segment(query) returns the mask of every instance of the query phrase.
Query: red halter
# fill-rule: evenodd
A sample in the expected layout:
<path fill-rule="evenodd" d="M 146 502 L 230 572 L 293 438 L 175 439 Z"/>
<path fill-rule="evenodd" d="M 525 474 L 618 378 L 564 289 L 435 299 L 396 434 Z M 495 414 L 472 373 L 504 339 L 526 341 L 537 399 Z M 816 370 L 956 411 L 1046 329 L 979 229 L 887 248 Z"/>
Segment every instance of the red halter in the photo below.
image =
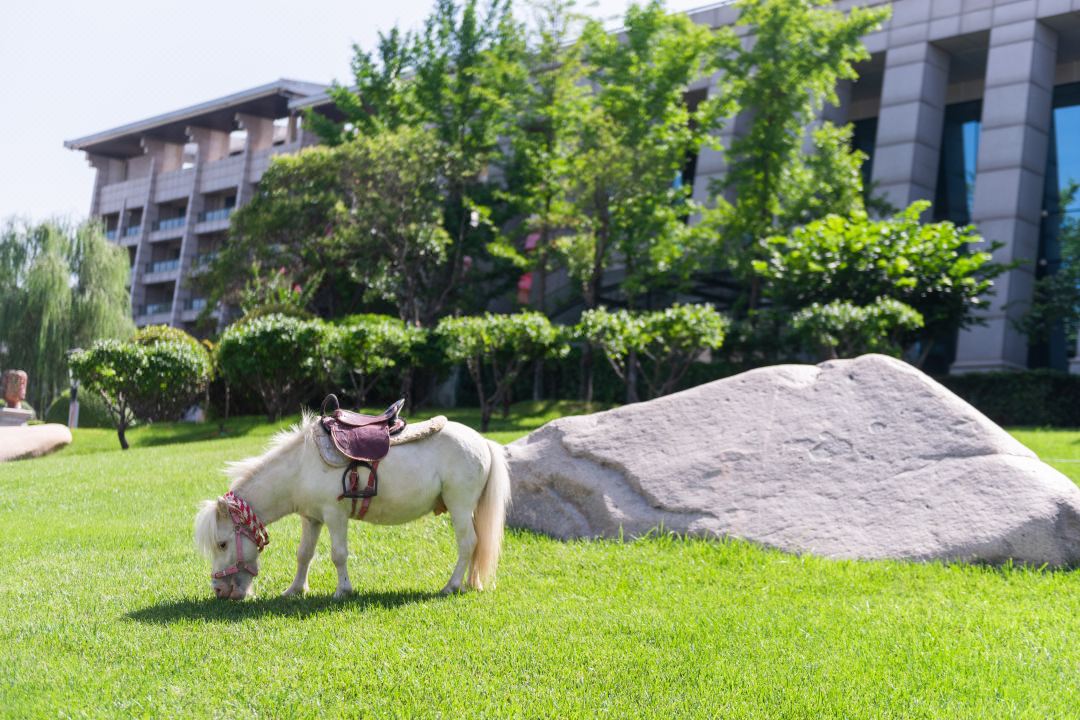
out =
<path fill-rule="evenodd" d="M 245 562 L 242 549 L 241 536 L 249 538 L 256 546 L 259 553 L 269 542 L 269 537 L 264 525 L 259 519 L 250 505 L 231 491 L 222 496 L 227 503 L 234 526 L 237 558 L 235 564 L 221 571 L 211 573 L 212 579 L 219 579 L 224 578 L 243 570 L 255 577 L 258 573 L 257 568 Z"/>

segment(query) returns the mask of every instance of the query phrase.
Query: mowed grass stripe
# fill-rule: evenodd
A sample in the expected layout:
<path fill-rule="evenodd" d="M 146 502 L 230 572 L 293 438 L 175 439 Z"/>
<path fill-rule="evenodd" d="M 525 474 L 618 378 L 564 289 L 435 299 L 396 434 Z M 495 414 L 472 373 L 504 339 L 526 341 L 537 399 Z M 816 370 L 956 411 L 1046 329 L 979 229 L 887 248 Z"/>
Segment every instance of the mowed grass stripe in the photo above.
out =
<path fill-rule="evenodd" d="M 1074 717 L 1080 704 L 1080 573 L 954 565 L 835 561 L 787 555 L 735 541 L 700 541 L 658 536 L 631 542 L 559 542 L 520 531 L 509 532 L 497 590 L 451 598 L 436 597 L 455 560 L 450 526 L 443 516 L 392 529 L 353 524 L 350 567 L 357 595 L 339 604 L 330 598 L 336 580 L 324 535 L 312 567 L 310 597 L 286 600 L 275 597 L 291 581 L 300 523 L 293 517 L 274 525 L 253 603 L 224 603 L 210 599 L 206 564 L 192 550 L 190 525 L 196 501 L 223 492 L 222 463 L 260 451 L 273 426 L 245 420 L 245 430 L 223 439 L 201 439 L 192 428 L 148 427 L 133 432 L 134 450 L 121 454 L 107 431 L 80 431 L 74 447 L 54 457 L 0 466 L 0 541 L 6 549 L 0 571 L 0 712 L 4 717 L 325 716 L 478 717 Z M 1080 433 L 1023 431 L 1020 440 L 1065 459 L 1080 459 Z M 557 405 L 517 407 L 503 441 L 567 410 Z M 171 431 L 186 442 L 164 445 Z"/>

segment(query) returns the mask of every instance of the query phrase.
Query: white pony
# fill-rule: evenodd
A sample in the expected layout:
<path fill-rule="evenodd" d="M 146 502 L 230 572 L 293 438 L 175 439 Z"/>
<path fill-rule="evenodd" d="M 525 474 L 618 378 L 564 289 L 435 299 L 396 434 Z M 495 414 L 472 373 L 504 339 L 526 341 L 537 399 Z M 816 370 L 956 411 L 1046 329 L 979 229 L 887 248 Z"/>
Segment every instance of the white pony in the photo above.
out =
<path fill-rule="evenodd" d="M 219 598 L 243 599 L 253 594 L 253 578 L 258 572 L 258 553 L 268 540 L 264 527 L 293 512 L 302 518 L 302 536 L 297 552 L 297 572 L 284 596 L 306 592 L 308 570 L 323 524 L 329 528 L 332 558 L 338 577 L 335 599 L 353 592 L 347 569 L 347 530 L 352 508 L 349 500 L 340 500 L 342 470 L 323 463 L 314 434 L 323 432 L 316 416 L 305 414 L 300 424 L 277 434 L 264 454 L 229 465 L 230 492 L 220 498 L 203 502 L 195 518 L 196 545 L 212 560 L 212 589 Z M 417 519 L 430 512 L 447 510 L 453 522 L 459 557 L 443 594 L 459 592 L 468 569 L 468 585 L 478 590 L 493 584 L 503 538 L 506 508 L 510 499 L 509 475 L 502 446 L 486 439 L 465 425 L 449 421 L 441 431 L 413 442 L 395 446 L 378 466 L 378 493 L 371 501 L 363 520 L 378 524 L 399 524 Z"/>

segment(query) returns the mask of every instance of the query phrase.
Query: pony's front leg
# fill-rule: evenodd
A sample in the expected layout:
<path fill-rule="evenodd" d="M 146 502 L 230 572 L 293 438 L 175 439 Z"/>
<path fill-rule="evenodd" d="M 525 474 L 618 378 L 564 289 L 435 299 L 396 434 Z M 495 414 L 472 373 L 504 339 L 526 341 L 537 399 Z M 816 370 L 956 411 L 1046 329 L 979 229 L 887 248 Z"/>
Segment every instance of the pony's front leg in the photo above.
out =
<path fill-rule="evenodd" d="M 309 568 L 323 524 L 321 521 L 301 516 L 302 526 L 302 536 L 297 551 L 297 571 L 294 579 L 290 586 L 284 591 L 283 596 L 289 596 L 306 593 L 308 589 L 307 581 Z"/>
<path fill-rule="evenodd" d="M 331 518 L 327 518 L 327 525 L 331 540 L 331 556 L 338 573 L 338 581 L 337 588 L 334 594 L 334 599 L 341 599 L 354 592 L 348 576 L 347 563 L 348 555 L 347 536 L 349 517 L 339 513 Z"/>
<path fill-rule="evenodd" d="M 471 509 L 461 508 L 451 508 L 450 511 L 458 549 L 458 559 L 451 577 L 441 593 L 445 595 L 459 592 L 470 561 L 477 542 Z"/>

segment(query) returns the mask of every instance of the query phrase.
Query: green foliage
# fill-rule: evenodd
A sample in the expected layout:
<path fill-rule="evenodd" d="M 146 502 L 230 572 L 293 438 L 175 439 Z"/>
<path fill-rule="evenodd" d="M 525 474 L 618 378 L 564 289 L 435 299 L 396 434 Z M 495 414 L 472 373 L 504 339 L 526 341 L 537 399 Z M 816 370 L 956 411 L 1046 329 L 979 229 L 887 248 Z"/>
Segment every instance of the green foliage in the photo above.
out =
<path fill-rule="evenodd" d="M 557 181 L 565 231 L 555 245 L 572 278 L 580 285 L 586 308 L 598 305 L 603 275 L 615 253 L 626 268 L 621 290 L 631 304 L 646 292 L 680 287 L 699 266 L 698 234 L 684 222 L 693 209 L 689 201 L 690 188 L 678 184 L 687 157 L 705 142 L 712 122 L 732 109 L 721 91 L 691 111 L 683 99 L 690 82 L 712 71 L 714 58 L 737 44 L 729 29 L 714 32 L 682 15 L 667 15 L 659 1 L 628 8 L 623 32 L 615 36 L 598 20 L 587 23 L 579 45 L 585 78 L 592 92 L 569 98 L 565 147 L 560 148 Z"/>
<path fill-rule="evenodd" d="M 234 387 L 254 390 L 261 398 L 269 419 L 277 420 L 284 414 L 298 411 L 300 401 L 324 384 L 326 379 L 329 335 L 326 324 L 318 320 L 305 320 L 288 316 L 271 314 L 242 321 L 229 326 L 222 335 L 217 347 L 217 364 L 226 381 Z"/>
<path fill-rule="evenodd" d="M 320 288 L 323 271 L 316 271 L 307 280 L 306 287 L 293 280 L 284 267 L 264 275 L 257 263 L 252 269 L 252 277 L 247 281 L 240 297 L 240 306 L 245 318 L 276 313 L 298 317 L 312 317 L 307 308 L 311 305 L 315 292 Z"/>
<path fill-rule="evenodd" d="M 108 242 L 97 223 L 87 223 L 75 228 L 52 222 L 35 225 L 21 224 L 11 220 L 0 231 L 0 357 L 0 366 L 26 370 L 29 376 L 28 394 L 39 407 L 48 407 L 51 400 L 68 382 L 66 356 L 71 348 L 88 344 L 99 338 L 127 336 L 132 330 L 127 287 L 128 263 L 126 251 Z"/>
<path fill-rule="evenodd" d="M 210 357 L 203 347 L 192 339 L 182 340 L 160 336 L 153 338 L 148 337 L 146 342 L 126 342 L 115 340 L 99 340 L 88 349 L 73 352 L 69 358 L 72 373 L 86 392 L 97 393 L 105 403 L 115 425 L 122 448 L 127 449 L 125 431 L 136 418 L 147 421 L 176 420 L 206 389 L 212 375 Z"/>
<path fill-rule="evenodd" d="M 831 8 L 824 0 L 740 0 L 738 23 L 755 41 L 720 57 L 720 65 L 729 81 L 733 99 L 748 119 L 747 126 L 726 149 L 729 172 L 715 189 L 715 208 L 705 214 L 705 225 L 718 235 L 720 256 L 750 290 L 743 303 L 750 309 L 758 303 L 757 282 L 750 264 L 767 253 L 763 245 L 765 238 L 830 212 L 845 214 L 862 209 L 861 156 L 849 148 L 847 131 L 825 124 L 812 136 L 814 153 L 804 153 L 805 129 L 812 126 L 825 103 L 838 104 L 835 89 L 838 81 L 856 79 L 855 64 L 870 57 L 860 38 L 878 28 L 890 9 L 855 7 L 846 13 Z M 724 199 L 726 191 L 735 194 L 734 204 Z"/>
<path fill-rule="evenodd" d="M 357 287 L 350 300 L 324 309 L 336 316 L 362 298 L 367 303 L 388 302 L 408 321 L 431 325 L 452 300 L 452 288 L 444 282 L 450 258 L 450 237 L 443 227 L 444 183 L 447 168 L 441 146 L 430 129 L 404 128 L 354 139 L 336 147 L 309 148 L 294 156 L 276 158 L 262 178 L 253 201 L 235 214 L 232 240 L 211 265 L 210 296 L 239 304 L 248 312 L 282 309 L 288 315 L 313 304 L 319 289 Z M 263 278 L 259 269 L 278 266 L 279 270 Z"/>
<path fill-rule="evenodd" d="M 1063 327 L 1069 347 L 1075 347 L 1080 327 L 1080 219 L 1068 209 L 1077 207 L 1076 198 L 1080 186 L 1073 182 L 1062 191 L 1058 204 L 1059 211 L 1043 222 L 1055 223 L 1060 256 L 1060 261 L 1054 266 L 1036 269 L 1037 277 L 1031 307 L 1020 323 L 1020 329 L 1034 342 L 1047 342 L 1056 328 Z"/>
<path fill-rule="evenodd" d="M 847 358 L 875 351 L 898 357 L 903 349 L 899 339 L 902 333 L 920 329 L 924 323 L 921 314 L 901 302 L 888 298 L 880 298 L 868 306 L 857 306 L 850 302 L 837 300 L 824 304 L 815 302 L 795 313 L 791 318 L 791 325 L 796 334 L 802 338 L 806 346 L 818 349 L 823 359 Z"/>
<path fill-rule="evenodd" d="M 1037 370 L 963 374 L 937 378 L 948 388 L 981 411 L 996 423 L 1011 426 L 1080 428 L 1080 376 L 1058 371 L 1041 369 Z M 1080 443 L 1074 443 L 1074 447 L 1080 447 Z"/>
<path fill-rule="evenodd" d="M 402 375 L 415 360 L 416 352 L 426 339 L 427 333 L 424 329 L 404 322 L 396 318 L 380 315 L 365 314 L 346 317 L 330 330 L 330 354 L 333 363 L 346 373 L 358 404 L 363 404 L 373 386 L 388 375 Z"/>
<path fill-rule="evenodd" d="M 150 346 L 162 343 L 175 342 L 185 344 L 205 351 L 205 346 L 200 342 L 182 329 L 166 325 L 149 325 L 138 329 L 134 334 L 132 341 L 139 345 Z"/>
<path fill-rule="evenodd" d="M 504 403 L 506 394 L 523 367 L 537 358 L 555 358 L 565 356 L 569 349 L 562 332 L 540 313 L 532 311 L 501 315 L 489 313 L 479 316 L 445 318 L 438 323 L 435 334 L 449 361 L 464 363 L 476 387 L 481 406 L 481 426 L 486 431 L 494 407 Z M 491 378 L 491 390 L 487 390 L 486 376 Z"/>
<path fill-rule="evenodd" d="M 644 380 L 650 397 L 657 397 L 672 392 L 694 362 L 707 351 L 719 349 L 723 344 L 728 323 L 726 319 L 710 305 L 676 305 L 664 310 L 647 312 L 636 312 L 625 310 L 609 311 L 603 307 L 585 311 L 575 331 L 579 336 L 602 349 L 616 374 L 627 386 L 629 398 L 636 399 L 636 385 L 638 376 Z"/>
<path fill-rule="evenodd" d="M 80 428 L 113 428 L 114 424 L 111 414 L 101 397 L 92 392 L 79 392 L 79 415 L 78 424 Z M 52 423 L 67 424 L 69 418 L 70 392 L 66 390 L 56 398 L 46 411 L 44 418 L 46 422 Z"/>
<path fill-rule="evenodd" d="M 958 228 L 951 223 L 920 224 L 919 217 L 929 204 L 920 201 L 890 219 L 872 220 L 862 211 L 847 217 L 832 215 L 793 231 L 789 237 L 775 237 L 768 239 L 766 259 L 754 261 L 754 269 L 766 283 L 765 292 L 782 313 L 793 313 L 817 303 L 824 306 L 837 301 L 860 307 L 871 307 L 881 298 L 889 298 L 908 306 L 924 318 L 921 329 L 908 324 L 894 339 L 905 348 L 920 340 L 926 352 L 934 340 L 947 338 L 958 329 L 979 323 L 972 311 L 986 306 L 993 279 L 1007 268 L 992 261 L 990 252 L 966 250 L 983 242 L 972 227 Z"/>
<path fill-rule="evenodd" d="M 478 279 L 482 276 L 489 282 L 506 282 L 505 264 L 485 250 L 494 237 L 489 223 L 478 220 L 493 217 L 497 189 L 489 180 L 490 170 L 502 160 L 499 138 L 508 136 L 513 111 L 528 82 L 525 64 L 523 30 L 511 15 L 509 0 L 474 1 L 437 0 L 420 33 L 393 32 L 381 36 L 376 54 L 355 48 L 353 88 L 336 87 L 331 93 L 345 122 L 335 125 L 318 120 L 315 125 L 328 142 L 346 145 L 363 142 L 385 144 L 388 138 L 422 135 L 426 146 L 413 150 L 412 166 L 424 165 L 422 176 L 391 181 L 392 187 L 375 187 L 386 199 L 395 198 L 399 186 L 413 198 L 423 195 L 424 206 L 401 213 L 413 227 L 404 228 L 423 253 L 434 253 L 421 269 L 431 277 L 418 288 L 395 290 L 401 280 L 417 283 L 420 273 L 410 273 L 372 288 L 366 299 L 394 294 L 410 297 L 419 290 L 424 298 L 401 310 L 401 317 L 430 327 L 445 312 L 483 307 L 490 296 Z M 384 243 L 370 246 L 380 264 L 399 264 L 390 236 L 383 234 Z M 388 160 L 383 166 L 390 171 L 399 160 Z M 495 266 L 477 261 L 491 257 Z"/>

